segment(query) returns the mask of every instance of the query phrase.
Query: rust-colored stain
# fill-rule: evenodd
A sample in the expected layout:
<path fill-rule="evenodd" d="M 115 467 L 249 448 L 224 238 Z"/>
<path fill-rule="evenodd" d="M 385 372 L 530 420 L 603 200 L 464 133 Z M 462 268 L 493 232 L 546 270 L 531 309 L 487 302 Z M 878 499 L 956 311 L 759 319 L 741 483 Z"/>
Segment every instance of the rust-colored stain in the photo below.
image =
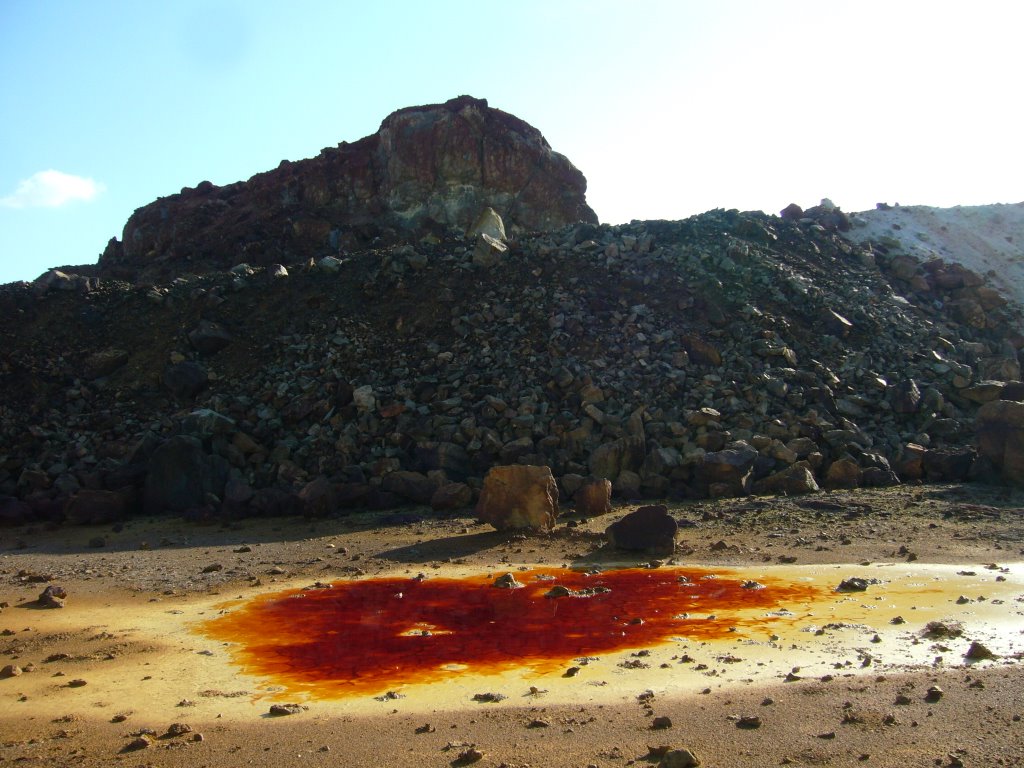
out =
<path fill-rule="evenodd" d="M 525 668 L 540 673 L 562 672 L 573 658 L 653 646 L 678 637 L 700 640 L 741 637 L 746 630 L 770 628 L 774 611 L 797 610 L 829 593 L 824 587 L 762 579 L 757 588 L 722 571 L 694 569 L 624 569 L 592 574 L 558 568 L 538 568 L 514 573 L 523 588 L 499 588 L 488 575 L 459 578 L 374 578 L 260 596 L 201 626 L 202 634 L 235 644 L 234 658 L 249 673 L 326 698 L 383 691 L 400 685 L 438 681 L 466 671 L 485 674 Z M 556 584 L 580 595 L 547 596 Z"/>

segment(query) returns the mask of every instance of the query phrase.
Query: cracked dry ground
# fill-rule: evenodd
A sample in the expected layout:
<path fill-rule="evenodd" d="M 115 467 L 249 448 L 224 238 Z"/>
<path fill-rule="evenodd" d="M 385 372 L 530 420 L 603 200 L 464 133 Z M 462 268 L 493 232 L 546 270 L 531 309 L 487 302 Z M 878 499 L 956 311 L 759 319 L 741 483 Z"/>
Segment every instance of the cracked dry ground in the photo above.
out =
<path fill-rule="evenodd" d="M 0 668 L 0 763 L 7 765 L 300 766 L 361 765 L 602 766 L 657 765 L 665 748 L 693 750 L 705 766 L 1011 766 L 1024 764 L 1024 706 L 1020 702 L 1024 585 L 1024 493 L 976 486 L 905 486 L 883 491 L 826 493 L 811 497 L 743 499 L 673 506 L 672 513 L 684 522 L 675 556 L 658 567 L 708 568 L 717 573 L 812 579 L 829 589 L 817 613 L 793 609 L 768 639 L 753 632 L 715 641 L 678 637 L 664 643 L 559 662 L 558 671 L 452 672 L 451 679 L 334 697 L 307 694 L 288 677 L 265 677 L 240 664 L 234 649 L 202 632 L 207 623 L 238 610 L 248 598 L 319 582 L 343 585 L 372 578 L 515 573 L 527 581 L 531 568 L 652 566 L 631 555 L 606 551 L 600 532 L 631 507 L 583 522 L 567 514 L 551 536 L 500 534 L 466 517 L 440 517 L 415 511 L 310 521 L 295 519 L 247 520 L 225 528 L 187 526 L 174 519 L 135 519 L 115 528 L 8 529 L 0 532 Z M 68 592 L 64 609 L 41 609 L 35 599 L 49 582 Z M 862 594 L 831 594 L 833 587 L 851 576 L 879 581 Z M 965 657 L 976 640 L 997 654 L 992 660 Z M 927 623 L 937 618 L 954 632 L 927 635 Z M 858 616 L 842 621 L 847 606 Z"/>

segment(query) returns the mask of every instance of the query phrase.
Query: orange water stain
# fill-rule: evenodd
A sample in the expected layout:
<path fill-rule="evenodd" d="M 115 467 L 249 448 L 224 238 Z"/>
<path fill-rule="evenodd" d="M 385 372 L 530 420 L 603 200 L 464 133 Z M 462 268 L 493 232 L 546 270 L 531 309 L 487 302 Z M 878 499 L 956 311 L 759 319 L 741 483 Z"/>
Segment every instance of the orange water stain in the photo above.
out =
<path fill-rule="evenodd" d="M 537 568 L 515 573 L 523 588 L 497 588 L 492 577 L 376 578 L 337 583 L 327 588 L 292 590 L 256 597 L 198 628 L 203 635 L 233 644 L 232 657 L 246 672 L 326 698 L 378 692 L 401 685 L 438 682 L 465 671 L 483 675 L 524 668 L 539 673 L 561 672 L 573 658 L 655 646 L 675 638 L 706 640 L 741 637 L 746 630 L 768 630 L 777 617 L 770 614 L 800 608 L 832 592 L 820 586 L 763 579 L 757 589 L 724 571 L 670 568 L 613 570 L 595 574 L 556 568 Z M 546 596 L 555 584 L 576 592 L 591 591 L 587 596 Z"/>

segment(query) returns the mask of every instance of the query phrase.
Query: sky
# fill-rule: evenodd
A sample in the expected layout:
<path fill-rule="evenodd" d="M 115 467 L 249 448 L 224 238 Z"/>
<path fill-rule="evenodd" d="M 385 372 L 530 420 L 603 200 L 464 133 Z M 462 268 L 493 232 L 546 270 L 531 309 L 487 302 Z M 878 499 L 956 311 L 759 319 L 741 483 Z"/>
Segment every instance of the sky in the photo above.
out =
<path fill-rule="evenodd" d="M 225 185 L 374 132 L 395 109 L 471 94 L 536 126 L 588 178 L 588 201 L 602 222 L 615 224 L 637 219 L 679 219 L 718 207 L 776 213 L 792 201 L 807 208 L 827 196 L 848 212 L 873 208 L 876 202 L 945 206 L 1024 202 L 1020 33 L 1024 26 L 1024 2 L 998 1 L 834 0 L 518 0 L 514 3 L 482 3 L 470 0 L 144 0 L 0 0 L 0 283 L 34 279 L 50 267 L 93 263 L 136 208 L 204 180 Z"/>

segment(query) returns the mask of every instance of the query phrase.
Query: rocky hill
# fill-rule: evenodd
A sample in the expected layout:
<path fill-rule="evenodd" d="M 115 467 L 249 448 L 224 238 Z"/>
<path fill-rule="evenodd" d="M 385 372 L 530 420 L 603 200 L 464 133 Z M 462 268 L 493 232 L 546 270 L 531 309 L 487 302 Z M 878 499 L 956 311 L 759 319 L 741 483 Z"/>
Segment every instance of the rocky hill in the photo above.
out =
<path fill-rule="evenodd" d="M 442 104 L 402 109 L 385 118 L 377 133 L 354 142 L 326 148 L 315 158 L 294 162 L 282 161 L 278 168 L 221 188 L 207 181 L 139 208 L 127 221 L 121 241 L 111 240 L 99 261 L 99 274 L 139 283 L 168 281 L 184 272 L 199 273 L 228 268 L 242 262 L 260 266 L 336 254 L 371 245 L 442 238 L 449 227 L 464 232 L 484 207 L 493 207 L 512 231 L 548 230 L 579 221 L 598 221 L 585 201 L 585 178 L 563 155 L 553 152 L 539 131 L 520 119 L 488 106 L 486 101 L 463 96 Z"/>
<path fill-rule="evenodd" d="M 849 242 L 846 216 L 830 205 L 779 216 L 718 210 L 683 220 L 597 226 L 584 202 L 582 177 L 573 168 L 563 188 L 552 182 L 544 196 L 505 200 L 511 232 L 477 203 L 502 204 L 476 190 L 445 226 L 396 227 L 376 244 L 324 255 L 319 240 L 301 245 L 254 235 L 260 253 L 219 240 L 201 260 L 179 262 L 179 243 L 204 242 L 212 223 L 179 226 L 167 240 L 156 223 L 161 201 L 134 214 L 119 257 L 104 257 L 98 278 L 49 273 L 35 283 L 0 286 L 0 446 L 0 519 L 104 521 L 141 511 L 178 513 L 201 518 L 294 512 L 321 516 L 345 509 L 428 503 L 441 510 L 471 505 L 490 466 L 514 463 L 548 465 L 566 503 L 590 476 L 608 479 L 620 498 L 697 498 L 934 480 L 998 479 L 1014 468 L 989 450 L 977 456 L 976 414 L 1000 398 L 1020 399 L 1021 316 L 981 274 L 939 259 L 922 261 L 892 241 Z M 174 196 L 166 205 L 183 222 L 222 193 L 211 189 Z M 266 217 L 231 223 L 238 231 L 271 232 L 288 212 L 270 205 Z M 479 113 L 481 102 L 458 100 L 439 107 L 402 111 L 384 122 L 443 111 Z M 380 222 L 397 222 L 398 204 L 381 213 Z M 237 195 L 251 195 L 264 183 L 251 181 Z M 266 264 L 274 254 L 300 258 Z M 508 168 L 535 162 L 509 158 Z M 447 123 L 460 136 L 462 118 Z M 452 146 L 442 135 L 433 147 Z"/>

